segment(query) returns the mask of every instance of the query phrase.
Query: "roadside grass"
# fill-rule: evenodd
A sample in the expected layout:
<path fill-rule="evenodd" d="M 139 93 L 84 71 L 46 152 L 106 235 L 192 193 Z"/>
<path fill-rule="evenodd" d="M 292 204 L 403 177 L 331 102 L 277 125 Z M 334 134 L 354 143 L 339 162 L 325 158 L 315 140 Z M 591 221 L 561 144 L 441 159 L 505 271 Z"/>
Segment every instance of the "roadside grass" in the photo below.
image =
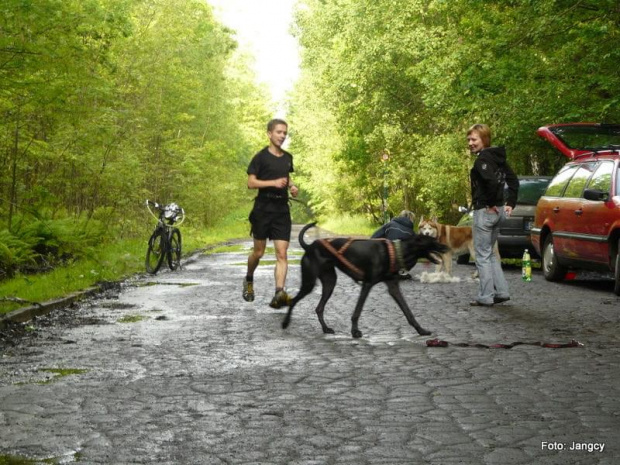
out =
<path fill-rule="evenodd" d="M 365 236 L 370 236 L 380 227 L 365 217 L 360 215 L 350 215 L 344 214 L 338 216 L 322 218 L 317 225 L 324 229 L 337 234 L 347 234 Z"/>
<path fill-rule="evenodd" d="M 133 315 L 126 315 L 118 319 L 117 322 L 122 323 L 136 323 L 144 320 L 149 318 L 143 315 L 135 315 L 131 314 Z"/>
<path fill-rule="evenodd" d="M 101 244 L 88 259 L 77 261 L 45 273 L 30 275 L 20 274 L 11 279 L 0 282 L 0 314 L 5 314 L 29 304 L 5 299 L 15 298 L 32 303 L 40 303 L 62 297 L 88 288 L 102 282 L 114 282 L 145 271 L 144 263 L 149 232 L 144 237 L 124 239 Z M 181 226 L 184 256 L 208 246 L 248 236 L 247 214 L 243 212 L 233 212 L 214 227 L 203 229 Z"/>
<path fill-rule="evenodd" d="M 0 465 L 32 465 L 49 464 L 54 465 L 64 463 L 69 463 L 80 462 L 82 458 L 82 454 L 79 452 L 72 452 L 72 453 L 57 457 L 53 457 L 36 459 L 21 456 L 7 455 L 0 455 Z"/>

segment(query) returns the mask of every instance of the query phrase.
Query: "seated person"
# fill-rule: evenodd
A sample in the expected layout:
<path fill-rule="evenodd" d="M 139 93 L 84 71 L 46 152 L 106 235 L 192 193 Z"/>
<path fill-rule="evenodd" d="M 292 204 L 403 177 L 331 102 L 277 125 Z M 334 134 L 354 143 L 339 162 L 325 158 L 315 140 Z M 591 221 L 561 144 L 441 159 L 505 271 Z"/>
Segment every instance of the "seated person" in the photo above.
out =
<path fill-rule="evenodd" d="M 390 221 L 374 232 L 371 238 L 385 238 L 391 240 L 395 240 L 399 239 L 401 240 L 413 237 L 415 235 L 413 222 L 415 219 L 414 213 L 408 210 L 404 210 L 396 217 L 395 217 Z"/>
<path fill-rule="evenodd" d="M 408 210 L 403 210 L 399 215 L 374 232 L 371 238 L 385 238 L 391 240 L 402 240 L 410 238 L 415 235 L 413 222 L 415 218 L 414 213 Z M 412 279 L 411 275 L 404 271 L 400 271 L 400 279 Z"/>

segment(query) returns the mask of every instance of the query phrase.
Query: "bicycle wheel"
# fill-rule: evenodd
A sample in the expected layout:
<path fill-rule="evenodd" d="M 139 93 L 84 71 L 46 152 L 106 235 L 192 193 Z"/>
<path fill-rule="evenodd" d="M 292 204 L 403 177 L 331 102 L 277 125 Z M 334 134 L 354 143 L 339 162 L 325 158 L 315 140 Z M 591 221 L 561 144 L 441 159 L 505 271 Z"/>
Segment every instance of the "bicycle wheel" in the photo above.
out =
<path fill-rule="evenodd" d="M 173 228 L 170 238 L 170 247 L 168 251 L 168 263 L 171 270 L 175 270 L 180 267 L 182 247 L 181 240 L 181 234 L 178 228 Z"/>
<path fill-rule="evenodd" d="M 147 272 L 152 274 L 156 274 L 162 265 L 165 253 L 165 243 L 166 239 L 164 231 L 156 229 L 149 240 L 145 263 Z"/>

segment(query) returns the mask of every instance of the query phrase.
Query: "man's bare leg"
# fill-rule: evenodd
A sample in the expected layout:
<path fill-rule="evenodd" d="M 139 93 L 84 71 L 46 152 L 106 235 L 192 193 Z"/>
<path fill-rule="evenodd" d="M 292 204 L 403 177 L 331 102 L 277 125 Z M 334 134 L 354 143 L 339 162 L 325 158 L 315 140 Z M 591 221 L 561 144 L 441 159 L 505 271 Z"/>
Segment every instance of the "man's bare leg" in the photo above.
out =
<path fill-rule="evenodd" d="M 288 266 L 287 257 L 287 252 L 289 245 L 289 241 L 279 240 L 273 240 L 274 245 L 276 258 L 275 275 L 275 280 L 276 290 L 280 290 L 284 289 L 286 280 Z"/>
<path fill-rule="evenodd" d="M 263 256 L 265 252 L 267 240 L 260 240 L 254 239 L 254 246 L 252 251 L 248 258 L 247 273 L 247 278 L 252 278 L 255 271 L 259 264 L 260 260 Z"/>
<path fill-rule="evenodd" d="M 270 304 L 271 307 L 277 309 L 290 304 L 290 298 L 284 290 L 287 272 L 288 263 L 287 262 L 287 250 L 289 245 L 289 241 L 279 240 L 274 240 L 274 245 L 276 257 L 275 276 L 276 288 L 276 292 Z"/>
<path fill-rule="evenodd" d="M 248 258 L 247 273 L 243 283 L 243 299 L 251 303 L 254 299 L 253 275 L 265 251 L 267 241 L 254 239 L 254 246 L 252 251 Z"/>

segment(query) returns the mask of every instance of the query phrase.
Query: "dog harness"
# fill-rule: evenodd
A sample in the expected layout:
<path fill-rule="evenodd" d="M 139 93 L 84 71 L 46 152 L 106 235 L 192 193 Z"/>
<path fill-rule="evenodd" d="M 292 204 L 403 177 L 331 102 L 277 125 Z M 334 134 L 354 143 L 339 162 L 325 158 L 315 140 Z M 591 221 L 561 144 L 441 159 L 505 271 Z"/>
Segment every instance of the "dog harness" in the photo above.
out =
<path fill-rule="evenodd" d="M 333 255 L 355 275 L 358 280 L 363 280 L 364 276 L 364 272 L 348 260 L 344 255 L 345 252 L 354 241 L 359 240 L 369 240 L 367 239 L 358 239 L 350 238 L 337 250 L 331 243 L 333 239 L 319 239 L 319 241 L 323 246 L 327 250 Z M 400 240 L 391 241 L 384 238 L 372 239 L 372 240 L 385 242 L 388 253 L 390 265 L 390 272 L 395 273 L 399 271 L 399 269 L 406 269 L 404 262 Z"/>

